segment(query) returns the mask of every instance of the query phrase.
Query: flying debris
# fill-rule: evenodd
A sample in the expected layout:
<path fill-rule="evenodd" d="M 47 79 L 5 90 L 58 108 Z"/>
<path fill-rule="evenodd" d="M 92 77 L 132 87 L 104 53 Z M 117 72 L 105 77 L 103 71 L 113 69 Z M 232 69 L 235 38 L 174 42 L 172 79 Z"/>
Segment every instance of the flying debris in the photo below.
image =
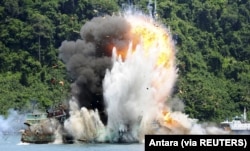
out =
<path fill-rule="evenodd" d="M 62 86 L 64 86 L 64 81 L 59 81 L 59 84 Z"/>

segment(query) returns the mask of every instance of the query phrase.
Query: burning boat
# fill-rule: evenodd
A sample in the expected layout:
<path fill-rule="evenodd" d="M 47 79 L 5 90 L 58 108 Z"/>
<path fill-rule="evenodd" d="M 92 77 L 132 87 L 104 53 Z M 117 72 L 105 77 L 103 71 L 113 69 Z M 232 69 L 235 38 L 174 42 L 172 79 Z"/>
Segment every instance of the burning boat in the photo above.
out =
<path fill-rule="evenodd" d="M 240 134 L 247 134 L 245 133 L 249 134 L 250 132 L 250 122 L 248 121 L 247 120 L 246 110 L 244 107 L 244 112 L 242 116 L 235 116 L 232 121 L 226 120 L 220 123 L 220 126 L 225 130 L 233 132 L 231 133 Z"/>
<path fill-rule="evenodd" d="M 47 111 L 46 113 L 31 113 L 27 114 L 26 118 L 26 122 L 23 124 L 28 125 L 26 129 L 22 131 L 21 138 L 22 142 L 39 144 L 50 143 L 54 142 L 56 140 L 58 131 L 62 131 L 62 125 L 67 116 L 66 111 L 61 105 L 60 107 L 51 111 Z M 63 138 L 63 142 L 66 142 L 66 135 L 65 137 L 61 137 Z"/>

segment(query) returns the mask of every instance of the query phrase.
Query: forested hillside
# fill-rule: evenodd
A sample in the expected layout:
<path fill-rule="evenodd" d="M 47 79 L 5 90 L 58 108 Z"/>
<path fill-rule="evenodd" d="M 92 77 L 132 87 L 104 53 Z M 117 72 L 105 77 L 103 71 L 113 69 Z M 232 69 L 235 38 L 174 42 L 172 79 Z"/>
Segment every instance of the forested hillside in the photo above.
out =
<path fill-rule="evenodd" d="M 177 60 L 179 71 L 179 75 L 174 95 L 182 100 L 185 104 L 185 112 L 191 117 L 197 118 L 202 121 L 218 121 L 236 115 L 240 115 L 245 107 L 250 111 L 250 43 L 250 0 L 157 0 L 156 10 L 159 21 L 170 28 L 177 43 Z M 87 21 L 97 16 L 110 15 L 119 11 L 130 3 L 138 8 L 148 14 L 148 0 L 64 0 L 0 0 L 0 83 L 1 87 L 0 92 L 0 114 L 6 114 L 9 108 L 25 111 L 32 108 L 32 104 L 37 104 L 39 108 L 44 109 L 68 99 L 70 95 L 70 84 L 72 81 L 68 75 L 64 64 L 58 57 L 58 49 L 64 40 L 75 40 L 80 38 L 79 33 L 82 25 Z"/>

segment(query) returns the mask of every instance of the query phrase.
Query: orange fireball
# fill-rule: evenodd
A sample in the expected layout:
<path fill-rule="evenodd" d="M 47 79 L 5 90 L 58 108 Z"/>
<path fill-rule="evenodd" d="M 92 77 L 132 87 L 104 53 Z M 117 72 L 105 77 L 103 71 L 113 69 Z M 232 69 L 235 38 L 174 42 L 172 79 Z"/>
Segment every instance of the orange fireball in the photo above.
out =
<path fill-rule="evenodd" d="M 163 126 L 170 127 L 179 127 L 179 126 L 178 122 L 171 117 L 171 113 L 166 111 L 163 111 L 162 114 L 163 114 L 163 118 L 164 122 L 162 124 Z"/>
<path fill-rule="evenodd" d="M 163 66 L 167 68 L 171 66 L 174 63 L 170 62 L 175 59 L 173 59 L 175 51 L 174 50 L 174 46 L 171 40 L 171 35 L 167 31 L 167 30 L 155 22 L 153 22 L 150 18 L 138 16 L 130 16 L 126 18 L 128 22 L 129 22 L 131 26 L 130 31 L 128 31 L 128 34 L 132 43 L 132 51 L 135 51 L 135 49 L 138 44 L 142 45 L 146 55 L 149 55 L 153 53 L 157 55 L 158 57 L 156 64 L 158 66 Z M 127 49 L 123 50 L 119 50 L 117 47 L 117 54 L 121 56 L 123 60 L 124 59 L 125 59 L 127 53 Z"/>

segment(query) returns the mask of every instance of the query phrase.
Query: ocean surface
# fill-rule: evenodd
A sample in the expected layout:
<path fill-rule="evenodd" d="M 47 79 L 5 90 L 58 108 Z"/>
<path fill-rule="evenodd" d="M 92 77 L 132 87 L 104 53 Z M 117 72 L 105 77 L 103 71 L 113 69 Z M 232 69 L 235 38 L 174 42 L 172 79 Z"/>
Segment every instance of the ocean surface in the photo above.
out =
<path fill-rule="evenodd" d="M 21 135 L 17 134 L 18 135 L 6 135 L 0 136 L 0 151 L 72 151 L 121 151 L 144 151 L 144 144 L 82 144 L 84 143 L 78 144 L 32 144 L 24 143 L 20 142 Z"/>

